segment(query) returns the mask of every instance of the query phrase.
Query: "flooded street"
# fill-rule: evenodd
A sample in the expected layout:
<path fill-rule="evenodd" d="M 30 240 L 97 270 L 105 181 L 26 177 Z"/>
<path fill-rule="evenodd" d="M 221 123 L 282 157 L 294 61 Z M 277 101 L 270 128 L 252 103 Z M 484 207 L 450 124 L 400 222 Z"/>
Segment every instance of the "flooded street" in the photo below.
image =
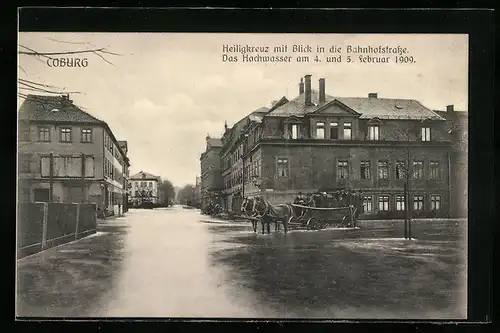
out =
<path fill-rule="evenodd" d="M 359 229 L 308 231 L 293 231 L 288 233 L 254 234 L 249 223 L 224 221 L 200 215 L 199 211 L 175 207 L 170 209 L 132 210 L 125 216 L 100 223 L 98 233 L 77 242 L 54 248 L 18 261 L 17 316 L 138 317 L 214 317 L 351 318 L 463 318 L 466 304 L 465 222 L 442 220 L 415 222 L 412 227 L 416 240 L 402 240 L 403 226 L 401 222 L 375 221 L 361 223 Z"/>

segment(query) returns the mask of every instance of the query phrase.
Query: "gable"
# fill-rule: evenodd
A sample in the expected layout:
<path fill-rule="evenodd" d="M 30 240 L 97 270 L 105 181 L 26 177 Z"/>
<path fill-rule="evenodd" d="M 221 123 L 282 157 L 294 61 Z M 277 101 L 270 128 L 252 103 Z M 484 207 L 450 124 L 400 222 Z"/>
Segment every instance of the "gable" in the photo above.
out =
<path fill-rule="evenodd" d="M 354 116 L 358 116 L 361 115 L 352 109 L 336 100 L 333 101 L 329 103 L 328 103 L 321 107 L 312 114 L 318 114 L 325 115 L 323 114 L 334 115 L 339 115 L 343 116 L 348 115 Z"/>
<path fill-rule="evenodd" d="M 375 117 L 370 119 L 367 121 L 367 124 L 372 125 L 379 125 L 383 123 L 381 119 L 379 117 Z"/>

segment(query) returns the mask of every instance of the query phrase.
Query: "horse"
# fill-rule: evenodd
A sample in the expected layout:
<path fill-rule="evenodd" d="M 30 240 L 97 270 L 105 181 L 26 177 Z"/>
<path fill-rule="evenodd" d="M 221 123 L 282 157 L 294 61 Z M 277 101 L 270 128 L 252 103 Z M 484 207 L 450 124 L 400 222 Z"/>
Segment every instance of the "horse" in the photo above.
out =
<path fill-rule="evenodd" d="M 256 232 L 257 226 L 257 219 L 254 218 L 257 214 L 254 209 L 255 205 L 255 199 L 250 197 L 246 197 L 245 199 L 244 197 L 240 210 L 242 216 L 247 216 L 252 218 L 251 221 L 254 232 Z"/>
<path fill-rule="evenodd" d="M 267 230 L 270 235 L 270 225 L 273 221 L 275 224 L 275 232 L 279 230 L 279 221 L 283 224 L 285 234 L 288 230 L 288 225 L 289 221 L 294 215 L 293 209 L 291 205 L 287 204 L 270 205 L 267 201 L 260 197 L 256 197 L 254 201 L 253 211 L 257 214 L 256 216 L 260 218 L 262 227 L 262 234 L 264 234 L 264 225 L 267 224 Z"/>

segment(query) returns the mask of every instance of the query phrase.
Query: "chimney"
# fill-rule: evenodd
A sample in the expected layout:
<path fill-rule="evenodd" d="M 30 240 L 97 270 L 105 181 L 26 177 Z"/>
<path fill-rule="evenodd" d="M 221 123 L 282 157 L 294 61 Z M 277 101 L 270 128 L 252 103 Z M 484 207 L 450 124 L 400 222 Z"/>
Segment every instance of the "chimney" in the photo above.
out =
<path fill-rule="evenodd" d="M 304 92 L 304 85 L 303 78 L 301 78 L 299 85 L 299 95 L 303 94 Z"/>
<path fill-rule="evenodd" d="M 319 81 L 319 103 L 321 104 L 325 103 L 326 99 L 325 88 L 325 80 L 324 78 L 320 78 Z"/>
<path fill-rule="evenodd" d="M 308 106 L 312 105 L 311 94 L 311 75 L 307 74 L 309 75 L 305 75 L 305 105 Z"/>
<path fill-rule="evenodd" d="M 368 96 L 370 98 L 378 98 L 378 94 L 376 93 L 369 93 Z"/>
<path fill-rule="evenodd" d="M 454 112 L 454 105 L 447 105 L 446 109 L 448 113 L 449 112 Z"/>

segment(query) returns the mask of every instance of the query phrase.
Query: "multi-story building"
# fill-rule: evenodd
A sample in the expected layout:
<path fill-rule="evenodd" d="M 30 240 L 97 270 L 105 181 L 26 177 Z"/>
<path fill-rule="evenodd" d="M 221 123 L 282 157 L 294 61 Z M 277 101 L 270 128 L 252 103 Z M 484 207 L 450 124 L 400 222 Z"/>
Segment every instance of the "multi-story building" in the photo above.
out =
<path fill-rule="evenodd" d="M 130 180 L 129 163 L 126 163 L 124 167 L 123 178 L 124 197 L 123 198 L 123 210 L 124 212 L 128 211 L 128 200 L 130 189 Z M 128 142 L 126 141 L 118 141 L 119 145 L 121 149 L 124 153 L 126 157 L 126 158 L 128 162 L 128 156 L 127 158 L 128 150 Z"/>
<path fill-rule="evenodd" d="M 243 141 L 252 143 L 258 134 L 252 133 L 245 131 L 251 123 L 261 124 L 263 116 L 270 110 L 266 107 L 261 107 L 237 122 L 229 129 L 225 123 L 224 133 L 221 140 L 223 145 L 220 155 L 224 190 L 222 196 L 222 205 L 225 210 L 230 211 L 235 211 L 241 206 L 242 198 L 245 197 L 245 190 L 243 187 L 243 170 L 248 168 L 248 163 L 257 165 L 257 159 L 251 160 L 243 157 L 245 153 L 243 145 Z"/>
<path fill-rule="evenodd" d="M 299 96 L 289 101 L 284 97 L 267 110 L 259 110 L 242 119 L 223 135 L 221 159 L 227 210 L 239 208 L 242 196 L 248 196 L 258 193 L 273 203 L 291 202 L 299 192 L 307 193 L 345 188 L 363 192 L 366 215 L 401 215 L 405 209 L 405 186 L 408 190 L 408 200 L 413 215 L 450 215 L 450 177 L 452 145 L 452 136 L 448 133 L 446 119 L 415 100 L 407 99 L 379 98 L 378 93 L 371 93 L 366 97 L 343 98 L 327 95 L 325 91 L 325 80 L 320 78 L 318 90 L 311 89 L 311 75 L 306 75 L 299 85 Z"/>
<path fill-rule="evenodd" d="M 132 205 L 136 206 L 146 202 L 154 204 L 159 204 L 159 186 L 161 182 L 161 178 L 159 177 L 143 171 L 142 171 L 130 177 L 130 182 L 131 186 L 130 193 L 130 197 L 129 201 Z"/>
<path fill-rule="evenodd" d="M 453 105 L 448 105 L 446 111 L 434 110 L 447 120 L 447 130 L 451 137 L 452 144 L 450 156 L 450 182 L 451 214 L 456 217 L 467 217 L 468 209 L 468 112 L 455 110 Z"/>
<path fill-rule="evenodd" d="M 109 215 L 123 213 L 123 195 L 126 190 L 123 184 L 123 174 L 130 165 L 129 161 L 107 123 L 92 116 L 78 107 L 67 96 L 28 95 L 20 107 L 18 116 L 19 196 L 19 201 L 70 202 L 86 202 L 95 203 L 98 209 Z"/>
<path fill-rule="evenodd" d="M 222 181 L 221 166 L 220 161 L 221 163 L 220 155 L 222 147 L 222 143 L 220 139 L 211 138 L 207 134 L 206 141 L 206 150 L 200 155 L 201 173 L 200 182 L 199 186 L 200 190 L 200 199 L 201 209 L 206 210 L 210 202 L 218 201 L 223 187 Z"/>

